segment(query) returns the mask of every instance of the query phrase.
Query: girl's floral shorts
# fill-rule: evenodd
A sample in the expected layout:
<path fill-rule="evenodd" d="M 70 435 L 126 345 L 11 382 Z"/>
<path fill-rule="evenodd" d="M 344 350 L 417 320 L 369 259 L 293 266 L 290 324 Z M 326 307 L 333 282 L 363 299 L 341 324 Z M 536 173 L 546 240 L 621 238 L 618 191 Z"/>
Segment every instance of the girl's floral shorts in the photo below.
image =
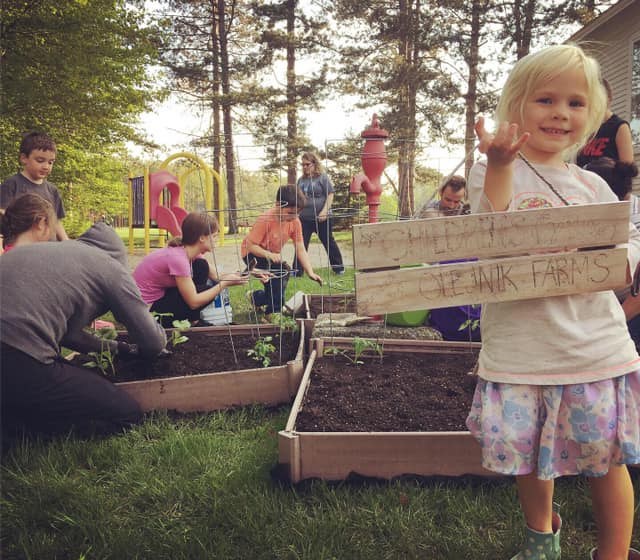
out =
<path fill-rule="evenodd" d="M 550 479 L 566 475 L 604 476 L 612 464 L 640 464 L 640 370 L 616 378 L 584 384 L 549 386 L 519 385 L 478 380 L 470 413 L 466 421 L 468 428 L 481 445 L 483 466 L 489 470 L 508 475 L 522 475 L 536 472 L 539 479 Z"/>

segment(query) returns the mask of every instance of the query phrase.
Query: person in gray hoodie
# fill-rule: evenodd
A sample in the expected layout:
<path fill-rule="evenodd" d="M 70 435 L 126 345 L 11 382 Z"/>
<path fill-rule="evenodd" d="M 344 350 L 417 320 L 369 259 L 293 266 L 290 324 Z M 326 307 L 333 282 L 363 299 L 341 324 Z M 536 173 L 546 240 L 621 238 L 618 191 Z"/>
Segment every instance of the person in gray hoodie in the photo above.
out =
<path fill-rule="evenodd" d="M 143 414 L 138 404 L 122 390 L 97 373 L 73 365 L 61 357 L 61 346 L 84 353 L 101 351 L 105 342 L 84 329 L 95 319 L 110 310 L 118 321 L 126 326 L 132 346 L 124 342 L 108 341 L 111 353 L 123 355 L 134 353 L 144 358 L 153 359 L 162 352 L 166 343 L 165 332 L 149 312 L 129 271 L 124 244 L 112 228 L 103 223 L 97 223 L 77 239 L 55 243 L 37 243 L 17 248 L 0 257 L 0 344 L 2 428 L 19 425 L 40 432 L 58 432 L 75 426 L 82 432 L 88 429 L 105 433 L 117 431 L 140 420 Z"/>

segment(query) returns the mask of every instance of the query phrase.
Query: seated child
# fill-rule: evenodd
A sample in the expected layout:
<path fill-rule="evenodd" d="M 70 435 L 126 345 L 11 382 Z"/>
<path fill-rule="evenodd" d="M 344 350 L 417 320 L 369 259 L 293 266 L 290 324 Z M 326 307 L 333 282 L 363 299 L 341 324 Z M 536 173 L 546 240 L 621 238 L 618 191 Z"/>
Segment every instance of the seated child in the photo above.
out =
<path fill-rule="evenodd" d="M 132 273 L 145 302 L 151 306 L 150 310 L 159 314 L 171 314 L 158 318 L 164 327 L 171 327 L 173 321 L 186 319 L 196 323 L 200 318 L 200 312 L 228 286 L 248 283 L 248 277 L 235 273 L 219 277 L 214 267 L 210 267 L 203 255 L 212 251 L 219 227 L 217 220 L 212 214 L 195 212 L 187 215 L 182 223 L 182 237 L 172 240 L 167 247 L 152 252 L 143 259 Z M 215 282 L 213 286 L 208 285 L 209 280 Z"/>
<path fill-rule="evenodd" d="M 275 206 L 261 215 L 242 243 L 241 255 L 248 265 L 255 260 L 256 266 L 261 269 L 267 270 L 274 275 L 266 280 L 263 289 L 250 292 L 251 301 L 255 307 L 265 307 L 265 314 L 277 313 L 281 311 L 283 299 L 290 271 L 288 264 L 282 260 L 281 250 L 289 238 L 294 242 L 298 262 L 311 279 L 322 285 L 322 279 L 314 271 L 304 245 L 301 223 L 298 216 L 300 210 L 305 206 L 306 198 L 300 189 L 294 185 L 284 185 L 277 190 Z"/>

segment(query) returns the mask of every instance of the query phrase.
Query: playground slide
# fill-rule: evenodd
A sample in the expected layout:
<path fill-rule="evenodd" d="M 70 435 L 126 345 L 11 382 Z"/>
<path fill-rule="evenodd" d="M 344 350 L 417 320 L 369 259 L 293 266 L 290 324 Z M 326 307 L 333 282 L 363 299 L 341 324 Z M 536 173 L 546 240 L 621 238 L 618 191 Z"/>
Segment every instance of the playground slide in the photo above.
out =
<path fill-rule="evenodd" d="M 156 221 L 158 228 L 167 230 L 174 236 L 180 236 L 182 232 L 180 223 L 186 214 L 186 211 L 180 207 L 174 207 L 172 209 L 159 205 L 156 210 Z M 174 212 L 174 211 L 180 211 L 185 214 L 179 217 Z"/>

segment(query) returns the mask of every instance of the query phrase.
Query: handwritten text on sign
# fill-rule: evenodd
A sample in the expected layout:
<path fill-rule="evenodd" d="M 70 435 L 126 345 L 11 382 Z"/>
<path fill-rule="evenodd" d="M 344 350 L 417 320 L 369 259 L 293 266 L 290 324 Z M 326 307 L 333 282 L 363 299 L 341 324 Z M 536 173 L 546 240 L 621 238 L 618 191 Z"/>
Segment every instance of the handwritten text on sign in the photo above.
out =
<path fill-rule="evenodd" d="M 358 312 L 364 314 L 416 310 L 477 303 L 505 301 L 606 290 L 623 286 L 626 278 L 627 251 L 623 248 L 605 250 L 557 253 L 486 260 L 464 263 L 361 273 L 356 274 L 356 292 L 358 296 Z"/>
<path fill-rule="evenodd" d="M 590 246 L 615 245 L 628 240 L 628 203 L 611 203 L 497 213 L 372 224 L 353 226 L 355 267 L 361 269 L 386 267 L 390 265 L 419 263 L 471 257 L 485 257 L 524 253 L 537 249 L 572 248 Z"/>

